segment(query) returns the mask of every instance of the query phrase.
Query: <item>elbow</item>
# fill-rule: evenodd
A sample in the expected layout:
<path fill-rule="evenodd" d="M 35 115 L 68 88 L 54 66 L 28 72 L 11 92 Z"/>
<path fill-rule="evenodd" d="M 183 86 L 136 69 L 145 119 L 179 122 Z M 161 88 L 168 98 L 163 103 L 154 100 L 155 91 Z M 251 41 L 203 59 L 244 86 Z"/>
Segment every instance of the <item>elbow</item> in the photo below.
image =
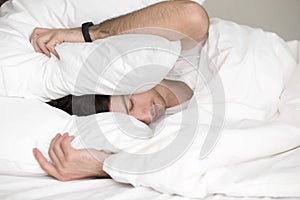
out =
<path fill-rule="evenodd" d="M 195 2 L 191 1 L 187 1 L 184 9 L 186 10 L 187 18 L 187 22 L 189 29 L 189 36 L 194 40 L 198 42 L 199 42 L 208 34 L 209 26 L 209 18 L 207 13 L 203 7 L 199 4 Z"/>

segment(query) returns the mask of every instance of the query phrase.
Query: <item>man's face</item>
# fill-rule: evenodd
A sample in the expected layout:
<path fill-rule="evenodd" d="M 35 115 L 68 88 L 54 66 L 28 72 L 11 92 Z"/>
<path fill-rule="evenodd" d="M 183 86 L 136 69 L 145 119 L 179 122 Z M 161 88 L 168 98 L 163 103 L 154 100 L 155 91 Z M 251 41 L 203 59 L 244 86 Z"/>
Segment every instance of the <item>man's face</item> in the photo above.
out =
<path fill-rule="evenodd" d="M 162 96 L 154 89 L 149 90 L 149 91 L 142 93 L 130 95 L 123 95 L 111 96 L 110 107 L 110 112 L 119 112 L 124 113 L 130 115 L 143 122 L 147 124 L 149 124 L 154 121 L 162 115 L 163 115 L 166 109 L 166 103 Z"/>

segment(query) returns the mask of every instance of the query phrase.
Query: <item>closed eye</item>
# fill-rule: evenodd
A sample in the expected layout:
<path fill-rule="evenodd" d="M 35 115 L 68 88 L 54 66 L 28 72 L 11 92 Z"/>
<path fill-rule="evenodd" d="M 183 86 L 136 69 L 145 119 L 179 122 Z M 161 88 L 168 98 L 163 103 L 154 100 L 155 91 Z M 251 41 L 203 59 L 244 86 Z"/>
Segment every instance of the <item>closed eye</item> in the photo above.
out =
<path fill-rule="evenodd" d="M 132 111 L 134 107 L 134 104 L 131 98 L 129 100 L 129 111 Z"/>
<path fill-rule="evenodd" d="M 122 98 L 122 102 L 128 115 L 129 115 L 129 109 L 128 109 L 126 101 L 124 96 L 120 97 Z"/>

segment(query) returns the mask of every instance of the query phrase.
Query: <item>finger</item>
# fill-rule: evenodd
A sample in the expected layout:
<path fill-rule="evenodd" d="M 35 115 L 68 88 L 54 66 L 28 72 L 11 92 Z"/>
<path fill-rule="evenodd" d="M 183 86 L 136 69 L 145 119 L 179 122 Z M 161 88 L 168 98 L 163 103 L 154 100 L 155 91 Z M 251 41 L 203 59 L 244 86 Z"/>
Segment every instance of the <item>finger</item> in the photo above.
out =
<path fill-rule="evenodd" d="M 40 43 L 44 43 L 48 40 L 50 39 L 46 38 L 44 37 L 47 37 L 43 33 L 47 32 L 52 29 L 40 28 L 35 28 L 32 33 L 30 37 L 30 41 L 32 44 L 36 52 L 44 53 L 44 52 L 40 47 Z"/>
<path fill-rule="evenodd" d="M 54 178 L 60 179 L 60 176 L 55 166 L 48 161 L 37 148 L 34 148 L 33 151 L 34 156 L 37 161 L 42 169 L 48 174 L 51 176 L 56 177 Z"/>
<path fill-rule="evenodd" d="M 66 136 L 62 142 L 62 149 L 64 153 L 65 157 L 69 157 L 74 151 L 75 150 L 72 146 L 71 143 L 75 138 L 75 136 L 67 136 L 67 138 Z"/>
<path fill-rule="evenodd" d="M 29 38 L 30 42 L 31 41 L 36 37 L 38 36 L 37 32 L 38 31 L 36 30 L 40 28 L 35 28 L 34 29 L 31 34 Z"/>
<path fill-rule="evenodd" d="M 48 152 L 49 156 L 55 165 L 59 166 L 60 168 L 61 164 L 60 161 L 57 156 L 54 150 L 55 145 L 57 140 L 61 137 L 61 134 L 57 134 L 52 140 L 49 147 L 49 151 Z"/>
<path fill-rule="evenodd" d="M 55 48 L 54 48 L 52 52 L 57 58 L 58 59 L 60 60 L 60 57 L 58 53 Z M 56 46 L 55 45 L 55 47 L 56 47 Z"/>
<path fill-rule="evenodd" d="M 57 44 L 58 43 L 52 43 L 48 42 L 46 46 L 47 48 L 50 52 L 51 53 L 59 59 L 60 59 L 60 58 L 55 48 Z"/>
<path fill-rule="evenodd" d="M 65 161 L 65 156 L 61 146 L 62 146 L 62 142 L 66 136 L 66 134 L 63 135 L 57 138 L 54 142 L 53 147 L 53 151 L 55 155 L 59 162 L 58 165 L 59 167 L 64 165 Z"/>
<path fill-rule="evenodd" d="M 52 56 L 50 54 L 50 52 L 46 46 L 49 42 L 51 43 L 50 39 L 51 39 L 50 35 L 48 34 L 43 34 L 39 35 L 35 40 L 33 40 L 36 44 L 41 50 L 41 53 L 43 53 L 47 55 L 48 57 Z"/>
<path fill-rule="evenodd" d="M 45 41 L 40 39 L 40 40 L 37 41 L 37 44 L 41 50 L 41 52 L 45 54 L 49 57 L 51 57 L 50 52 L 46 46 L 48 41 Z"/>
<path fill-rule="evenodd" d="M 37 43 L 38 37 L 38 36 L 34 38 L 31 40 L 32 47 L 33 46 L 35 51 L 41 53 L 43 53 L 41 49 L 40 48 Z"/>

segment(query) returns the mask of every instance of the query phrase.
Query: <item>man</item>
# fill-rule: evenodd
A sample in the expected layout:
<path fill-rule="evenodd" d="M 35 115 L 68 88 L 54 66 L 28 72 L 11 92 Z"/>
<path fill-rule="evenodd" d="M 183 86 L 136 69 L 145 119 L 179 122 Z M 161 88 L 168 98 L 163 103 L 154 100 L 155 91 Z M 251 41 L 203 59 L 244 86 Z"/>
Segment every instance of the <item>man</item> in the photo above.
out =
<path fill-rule="evenodd" d="M 89 39 L 94 40 L 108 37 L 116 34 L 133 33 L 155 34 L 166 38 L 170 40 L 181 40 L 182 48 L 187 49 L 191 48 L 200 41 L 207 35 L 209 24 L 208 16 L 203 8 L 195 2 L 182 0 L 176 1 L 167 1 L 155 4 L 145 8 L 113 19 L 107 20 L 97 25 L 88 27 L 88 33 L 83 34 L 81 28 L 61 29 L 52 29 L 36 28 L 33 32 L 30 39 L 36 51 L 44 53 L 49 56 L 52 54 L 59 58 L 59 56 L 54 47 L 63 42 L 83 42 Z M 95 176 L 104 177 L 108 176 L 102 169 L 103 160 L 110 155 L 101 151 L 83 149 L 79 150 L 73 149 L 70 144 L 74 137 L 65 133 L 64 135 L 58 134 L 51 142 L 49 150 L 49 155 L 53 163 L 48 162 L 38 149 L 34 149 L 33 152 L 41 167 L 50 175 L 62 181 L 65 181 Z M 192 94 L 189 88 L 184 84 L 165 81 L 160 85 L 152 90 L 145 93 L 129 97 L 116 97 L 116 101 L 124 101 L 124 106 L 127 113 L 132 115 L 141 116 L 140 120 L 146 123 L 150 123 L 161 114 L 160 107 L 166 108 L 175 106 L 189 99 Z M 141 105 L 137 106 L 136 103 L 141 103 L 143 98 L 136 98 L 140 95 L 146 95 L 149 100 L 149 95 L 156 98 L 153 105 L 156 110 L 157 114 L 145 116 L 139 112 L 146 110 L 148 114 L 152 105 L 147 104 L 145 109 L 134 110 L 134 108 L 141 108 Z M 110 111 L 120 110 L 121 108 L 113 106 Z M 184 95 L 182 97 L 174 98 L 178 94 Z M 179 91 L 188 91 L 187 93 Z"/>
<path fill-rule="evenodd" d="M 49 105 L 63 110 L 71 115 L 85 116 L 97 113 L 108 112 L 117 112 L 130 115 L 146 124 L 150 124 L 164 114 L 166 110 L 172 108 L 173 112 L 167 112 L 172 115 L 175 111 L 174 107 L 178 106 L 188 101 L 193 95 L 193 90 L 188 85 L 180 81 L 164 80 L 159 84 L 149 90 L 142 93 L 127 95 L 116 95 L 112 96 L 106 95 L 87 95 L 77 96 L 69 95 L 59 99 L 48 102 Z"/>

